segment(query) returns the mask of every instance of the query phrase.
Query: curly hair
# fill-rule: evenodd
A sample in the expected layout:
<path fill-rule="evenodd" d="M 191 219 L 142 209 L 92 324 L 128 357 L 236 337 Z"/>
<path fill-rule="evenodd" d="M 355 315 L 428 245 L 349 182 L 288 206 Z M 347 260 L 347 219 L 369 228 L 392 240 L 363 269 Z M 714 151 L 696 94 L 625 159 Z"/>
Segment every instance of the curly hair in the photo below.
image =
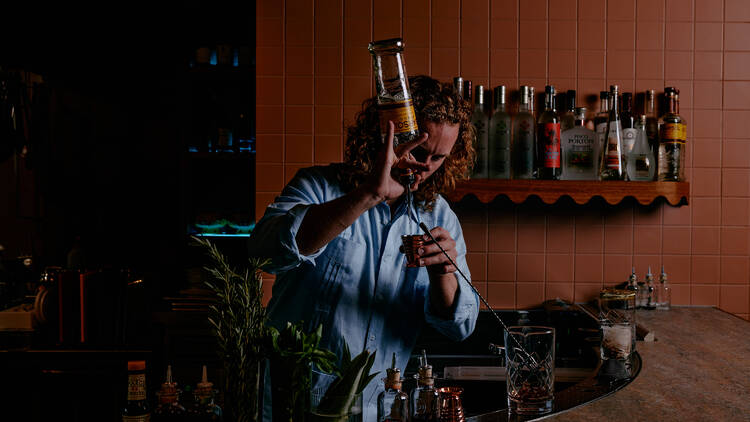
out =
<path fill-rule="evenodd" d="M 457 141 L 441 166 L 426 180 L 420 183 L 418 190 L 414 193 L 414 199 L 419 206 L 428 211 L 432 209 L 438 194 L 444 194 L 452 191 L 458 181 L 468 178 L 476 156 L 473 144 L 475 137 L 475 130 L 471 122 L 472 107 L 470 103 L 462 99 L 450 83 L 442 83 L 428 76 L 421 75 L 408 78 L 417 120 L 420 124 L 427 121 L 438 123 L 459 124 L 459 131 Z M 349 191 L 360 185 L 372 171 L 378 152 L 382 145 L 376 96 L 365 100 L 362 104 L 362 110 L 357 113 L 355 123 L 347 128 L 347 136 L 342 171 L 337 175 L 344 190 Z"/>

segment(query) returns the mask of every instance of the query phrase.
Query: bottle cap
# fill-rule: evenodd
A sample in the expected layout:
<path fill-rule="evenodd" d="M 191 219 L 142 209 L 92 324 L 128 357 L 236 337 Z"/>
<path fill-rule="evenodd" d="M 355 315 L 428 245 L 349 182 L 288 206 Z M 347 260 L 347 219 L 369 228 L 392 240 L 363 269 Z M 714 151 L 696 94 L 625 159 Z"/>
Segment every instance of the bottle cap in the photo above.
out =
<path fill-rule="evenodd" d="M 496 106 L 500 104 L 505 104 L 506 102 L 506 88 L 503 84 L 499 86 L 495 87 L 493 93 L 494 93 L 493 97 L 494 105 Z"/>
<path fill-rule="evenodd" d="M 455 90 L 459 97 L 463 98 L 463 88 L 464 90 L 463 82 L 463 78 L 459 76 L 460 77 L 454 77 L 453 82 Z"/>
<path fill-rule="evenodd" d="M 400 388 L 402 381 L 400 374 L 400 369 L 396 367 L 396 355 L 394 351 L 393 355 L 391 368 L 386 368 L 386 377 L 384 380 L 386 388 Z"/>
<path fill-rule="evenodd" d="M 585 107 L 576 107 L 575 110 L 575 116 L 576 120 L 585 120 L 586 116 L 587 108 Z"/>
<path fill-rule="evenodd" d="M 202 365 L 202 381 L 197 384 L 197 388 L 200 389 L 212 389 L 213 387 L 213 383 L 209 382 L 207 376 L 207 369 L 206 365 Z"/>
<path fill-rule="evenodd" d="M 475 87 L 476 95 L 476 104 L 484 104 L 484 86 L 482 85 L 478 85 Z"/>

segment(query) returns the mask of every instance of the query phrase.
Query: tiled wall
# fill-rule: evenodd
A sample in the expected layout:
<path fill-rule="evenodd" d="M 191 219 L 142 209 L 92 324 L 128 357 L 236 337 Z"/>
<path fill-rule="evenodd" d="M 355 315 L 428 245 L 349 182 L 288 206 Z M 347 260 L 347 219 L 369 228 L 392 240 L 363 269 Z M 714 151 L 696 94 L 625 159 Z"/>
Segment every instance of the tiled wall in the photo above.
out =
<path fill-rule="evenodd" d="M 633 264 L 641 277 L 649 264 L 655 270 L 664 263 L 674 286 L 674 304 L 714 305 L 748 319 L 750 308 L 749 212 L 750 180 L 750 0 L 300 0 L 262 0 L 257 2 L 257 192 L 258 216 L 299 167 L 342 159 L 342 127 L 351 121 L 361 101 L 372 93 L 371 62 L 366 47 L 369 40 L 403 36 L 407 45 L 406 58 L 408 74 L 427 73 L 446 82 L 458 75 L 483 85 L 534 85 L 539 93 L 547 83 L 561 90 L 578 89 L 580 98 L 593 95 L 613 84 L 619 84 L 622 92 L 673 85 L 681 89 L 681 114 L 688 120 L 691 205 L 680 207 L 658 204 L 646 207 L 629 202 L 614 206 L 598 203 L 578 207 L 566 201 L 550 207 L 533 202 L 517 206 L 502 199 L 488 205 L 469 200 L 455 205 L 466 233 L 472 277 L 494 306 L 505 308 L 534 306 L 549 297 L 584 300 L 604 286 L 626 280 Z"/>

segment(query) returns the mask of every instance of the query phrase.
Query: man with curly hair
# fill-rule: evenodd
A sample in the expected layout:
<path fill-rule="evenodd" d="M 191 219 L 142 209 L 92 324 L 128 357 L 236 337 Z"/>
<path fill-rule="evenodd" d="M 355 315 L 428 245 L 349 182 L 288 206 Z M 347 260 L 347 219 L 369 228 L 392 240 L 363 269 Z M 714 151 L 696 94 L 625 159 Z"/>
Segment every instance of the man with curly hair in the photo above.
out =
<path fill-rule="evenodd" d="M 394 126 L 390 121 L 387 136 L 381 136 L 376 98 L 366 100 L 353 125 L 348 128 L 344 163 L 301 169 L 256 225 L 250 241 L 250 255 L 271 258 L 271 265 L 267 270 L 277 275 L 268 309 L 270 324 L 280 328 L 288 322 L 305 321 L 306 329 L 311 330 L 323 323 L 322 346 L 341 356 L 345 342 L 354 355 L 366 349 L 378 351 L 372 370 L 385 374 L 395 351 L 399 368 L 405 368 L 420 330 L 426 323 L 458 342 L 473 332 L 479 308 L 478 297 L 437 246 L 424 234 L 425 244 L 419 251 L 419 267 L 405 267 L 405 255 L 400 252 L 401 235 L 421 233 L 417 222 L 424 222 L 440 245 L 467 276 L 466 248 L 458 219 L 442 196 L 468 175 L 475 156 L 473 148 L 474 130 L 470 120 L 472 106 L 458 96 L 453 87 L 426 76 L 410 77 L 411 92 L 421 135 L 418 139 L 393 146 Z M 372 381 L 363 393 L 365 421 L 375 421 L 378 392 L 384 388 L 381 382 Z M 407 167 L 417 173 L 411 186 L 415 207 L 407 207 L 406 189 L 399 181 L 398 173 Z M 324 386 L 330 379 L 314 375 L 314 387 Z"/>

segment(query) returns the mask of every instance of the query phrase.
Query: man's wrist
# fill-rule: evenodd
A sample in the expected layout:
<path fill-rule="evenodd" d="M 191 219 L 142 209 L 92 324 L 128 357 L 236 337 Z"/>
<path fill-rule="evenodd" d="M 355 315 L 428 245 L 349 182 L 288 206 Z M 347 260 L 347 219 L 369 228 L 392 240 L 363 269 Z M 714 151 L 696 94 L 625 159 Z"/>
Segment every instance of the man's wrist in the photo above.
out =
<path fill-rule="evenodd" d="M 384 201 L 385 201 L 385 197 L 378 194 L 376 191 L 365 184 L 362 184 L 353 191 L 358 203 L 362 204 L 363 208 L 369 209 Z"/>

